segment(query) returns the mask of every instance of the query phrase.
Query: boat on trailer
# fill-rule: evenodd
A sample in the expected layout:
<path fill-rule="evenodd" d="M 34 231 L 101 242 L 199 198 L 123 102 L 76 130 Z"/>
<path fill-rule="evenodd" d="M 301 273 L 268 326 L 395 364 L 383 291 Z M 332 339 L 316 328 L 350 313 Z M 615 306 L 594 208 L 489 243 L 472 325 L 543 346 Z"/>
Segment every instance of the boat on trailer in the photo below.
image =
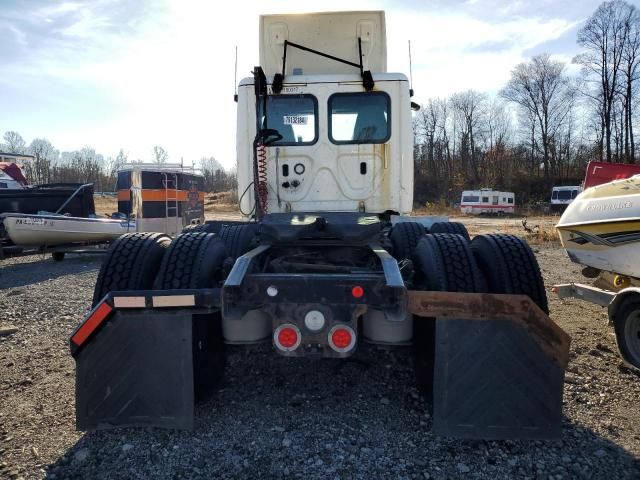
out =
<path fill-rule="evenodd" d="M 124 233 L 135 232 L 135 222 L 127 219 L 91 218 L 85 218 L 51 214 L 40 215 L 20 214 L 5 214 L 3 220 L 5 229 L 9 237 L 14 244 L 20 246 L 47 246 L 106 242 L 114 240 Z"/>
<path fill-rule="evenodd" d="M 578 195 L 565 211 L 556 227 L 560 235 L 561 242 L 572 261 L 593 268 L 593 276 L 602 271 L 636 278 L 640 278 L 640 174 L 630 178 L 619 180 L 589 188 Z"/>

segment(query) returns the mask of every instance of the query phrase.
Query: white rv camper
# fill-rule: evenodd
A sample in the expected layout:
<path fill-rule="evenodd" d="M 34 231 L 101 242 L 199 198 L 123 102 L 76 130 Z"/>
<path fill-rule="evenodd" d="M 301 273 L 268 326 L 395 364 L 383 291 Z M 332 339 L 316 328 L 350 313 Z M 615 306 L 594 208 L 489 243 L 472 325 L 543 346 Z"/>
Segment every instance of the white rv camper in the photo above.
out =
<path fill-rule="evenodd" d="M 500 214 L 514 213 L 515 201 L 515 194 L 512 192 L 503 192 L 485 188 L 484 189 L 463 191 L 461 196 L 460 209 L 462 214 L 471 215 L 489 214 L 493 215 Z"/>

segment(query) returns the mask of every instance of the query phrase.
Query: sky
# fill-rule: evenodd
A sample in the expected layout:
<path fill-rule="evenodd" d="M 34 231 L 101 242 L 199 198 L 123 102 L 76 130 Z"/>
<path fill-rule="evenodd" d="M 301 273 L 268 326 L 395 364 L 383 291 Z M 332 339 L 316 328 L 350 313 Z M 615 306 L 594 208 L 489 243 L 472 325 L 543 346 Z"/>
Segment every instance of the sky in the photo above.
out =
<path fill-rule="evenodd" d="M 260 14 L 353 10 L 386 10 L 388 71 L 409 74 L 408 40 L 412 49 L 414 101 L 421 103 L 432 97 L 445 97 L 468 88 L 495 94 L 506 83 L 514 66 L 544 51 L 569 64 L 569 71 L 578 70 L 570 61 L 579 51 L 575 33 L 601 2 L 593 0 L 531 0 L 335 1 L 226 1 L 223 8 L 215 0 L 96 0 L 92 1 L 0 0 L 0 135 L 9 130 L 18 131 L 28 143 L 34 138 L 48 138 L 59 151 L 72 151 L 89 145 L 105 156 L 115 156 L 121 148 L 133 160 L 151 161 L 155 144 L 167 150 L 170 162 L 189 162 L 213 155 L 226 169 L 235 166 L 236 105 L 233 100 L 235 52 L 238 48 L 238 79 L 249 76 L 253 66 L 258 64 L 258 20 Z"/>

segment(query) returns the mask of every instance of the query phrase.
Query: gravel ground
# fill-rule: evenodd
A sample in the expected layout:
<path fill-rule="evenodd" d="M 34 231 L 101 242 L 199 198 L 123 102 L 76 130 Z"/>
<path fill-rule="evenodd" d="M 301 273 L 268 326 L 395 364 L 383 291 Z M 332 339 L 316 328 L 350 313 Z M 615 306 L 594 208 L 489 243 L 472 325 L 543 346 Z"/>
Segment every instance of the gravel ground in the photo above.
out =
<path fill-rule="evenodd" d="M 346 361 L 286 360 L 266 346 L 230 349 L 225 381 L 212 399 L 196 408 L 196 429 L 192 433 L 147 429 L 128 429 L 83 433 L 74 429 L 74 363 L 68 352 L 68 337 L 89 304 L 100 260 L 72 255 L 59 264 L 46 257 L 31 256 L 0 262 L 0 323 L 15 325 L 19 332 L 0 338 L 0 477 L 15 478 L 343 478 L 495 478 L 516 477 L 548 479 L 575 478 L 640 478 L 640 413 L 636 404 L 640 394 L 640 376 L 622 366 L 604 309 L 574 300 L 551 299 L 551 316 L 572 336 L 571 359 L 565 390 L 565 416 L 561 441 L 531 442 L 460 441 L 432 436 L 428 407 L 417 392 L 408 348 L 384 349 L 362 344 L 354 357 Z M 560 247 L 536 247 L 547 285 L 579 279 L 578 269 L 569 263 Z"/>

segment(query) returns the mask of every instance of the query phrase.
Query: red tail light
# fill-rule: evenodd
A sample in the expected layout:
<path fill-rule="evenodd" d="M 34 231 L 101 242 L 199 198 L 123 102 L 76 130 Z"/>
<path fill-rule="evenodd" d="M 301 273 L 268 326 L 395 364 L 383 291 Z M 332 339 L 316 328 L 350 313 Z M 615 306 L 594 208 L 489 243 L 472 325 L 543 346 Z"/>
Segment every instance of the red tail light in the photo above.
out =
<path fill-rule="evenodd" d="M 356 341 L 356 334 L 349 326 L 343 325 L 336 325 L 330 331 L 328 337 L 329 344 L 332 349 L 340 353 L 348 352 L 354 348 Z"/>
<path fill-rule="evenodd" d="M 274 332 L 273 336 L 275 345 L 281 350 L 286 351 L 293 351 L 300 345 L 301 339 L 301 334 L 299 329 L 295 325 L 289 324 L 281 324 Z"/>

